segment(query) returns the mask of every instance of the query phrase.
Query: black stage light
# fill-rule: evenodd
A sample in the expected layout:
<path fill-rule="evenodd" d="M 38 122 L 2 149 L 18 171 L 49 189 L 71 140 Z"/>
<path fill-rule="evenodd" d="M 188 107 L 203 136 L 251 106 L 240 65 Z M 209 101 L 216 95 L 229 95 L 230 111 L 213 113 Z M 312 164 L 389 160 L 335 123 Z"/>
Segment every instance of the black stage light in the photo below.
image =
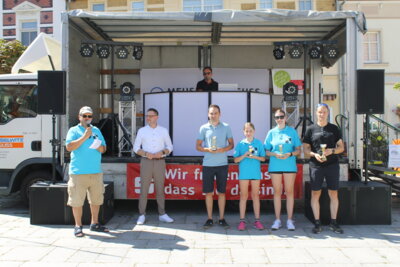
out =
<path fill-rule="evenodd" d="M 301 46 L 297 45 L 294 46 L 290 48 L 292 49 L 289 50 L 289 54 L 291 58 L 296 59 L 302 58 L 301 57 L 303 53 L 303 50 Z"/>
<path fill-rule="evenodd" d="M 121 91 L 120 92 L 120 101 L 134 101 L 134 91 L 135 87 L 132 83 L 128 82 L 124 82 L 120 87 Z"/>
<path fill-rule="evenodd" d="M 281 47 L 275 47 L 274 51 L 273 49 L 273 54 L 276 60 L 280 60 L 284 58 L 285 53 L 283 48 Z"/>
<path fill-rule="evenodd" d="M 91 45 L 87 44 L 82 44 L 80 49 L 80 53 L 82 57 L 91 57 L 93 55 L 94 51 L 93 47 Z"/>
<path fill-rule="evenodd" d="M 133 49 L 133 55 L 132 53 L 133 58 L 137 60 L 141 60 L 143 55 L 143 50 L 141 46 L 135 46 Z"/>
<path fill-rule="evenodd" d="M 324 51 L 325 57 L 332 59 L 333 59 L 337 58 L 339 50 L 338 52 L 338 49 L 334 46 L 328 46 L 326 47 L 325 47 Z"/>
<path fill-rule="evenodd" d="M 311 59 L 319 59 L 321 56 L 321 50 L 320 46 L 317 46 L 315 45 L 311 47 L 309 51 L 309 55 Z"/>
<path fill-rule="evenodd" d="M 126 59 L 128 56 L 129 52 L 127 48 L 123 46 L 121 47 L 120 47 L 116 50 L 116 54 L 117 58 L 122 59 Z"/>
<path fill-rule="evenodd" d="M 101 45 L 97 47 L 97 51 L 96 52 L 99 58 L 104 58 L 102 59 L 108 58 L 108 57 L 110 54 L 110 50 L 108 46 L 106 45 Z"/>

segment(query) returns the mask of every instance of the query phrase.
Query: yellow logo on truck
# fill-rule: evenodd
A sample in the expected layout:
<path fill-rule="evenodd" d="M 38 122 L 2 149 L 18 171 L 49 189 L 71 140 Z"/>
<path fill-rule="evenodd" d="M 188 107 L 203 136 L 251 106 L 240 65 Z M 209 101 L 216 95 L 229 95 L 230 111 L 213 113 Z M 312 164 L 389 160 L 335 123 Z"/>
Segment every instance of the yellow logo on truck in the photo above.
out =
<path fill-rule="evenodd" d="M 0 148 L 23 148 L 24 146 L 23 141 L 23 137 L 22 135 L 19 135 L 15 136 L 0 136 Z"/>

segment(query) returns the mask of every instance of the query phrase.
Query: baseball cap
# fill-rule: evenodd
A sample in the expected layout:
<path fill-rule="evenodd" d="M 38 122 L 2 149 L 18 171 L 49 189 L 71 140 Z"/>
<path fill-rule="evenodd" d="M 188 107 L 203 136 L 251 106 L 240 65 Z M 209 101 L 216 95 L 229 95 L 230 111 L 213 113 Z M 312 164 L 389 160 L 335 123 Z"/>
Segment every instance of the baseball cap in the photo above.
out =
<path fill-rule="evenodd" d="M 81 108 L 79 112 L 79 115 L 86 114 L 84 113 L 89 113 L 93 114 L 93 113 L 92 109 L 88 106 L 85 106 Z"/>

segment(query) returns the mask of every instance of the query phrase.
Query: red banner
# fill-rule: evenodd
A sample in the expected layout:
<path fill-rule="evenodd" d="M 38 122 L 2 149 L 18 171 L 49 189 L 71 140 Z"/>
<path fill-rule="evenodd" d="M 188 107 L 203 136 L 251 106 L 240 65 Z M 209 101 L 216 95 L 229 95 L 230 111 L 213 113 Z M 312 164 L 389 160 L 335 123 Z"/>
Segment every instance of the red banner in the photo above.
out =
<path fill-rule="evenodd" d="M 202 192 L 202 165 L 180 164 L 167 164 L 166 168 L 165 191 L 165 199 L 178 199 L 203 200 L 204 196 Z M 138 199 L 140 195 L 140 163 L 127 163 L 127 199 Z M 238 169 L 238 165 L 229 165 L 228 177 L 226 193 L 226 200 L 239 200 L 240 196 L 238 179 L 239 175 Z M 262 179 L 260 185 L 260 199 L 273 199 L 273 190 L 271 178 L 268 172 L 268 165 L 264 164 L 261 166 L 262 172 Z M 297 165 L 298 171 L 296 176 L 294 192 L 295 199 L 299 199 L 302 198 L 303 179 L 303 165 L 299 164 Z M 155 199 L 154 183 L 151 183 L 148 197 L 151 199 Z M 282 197 L 285 198 L 284 191 Z"/>

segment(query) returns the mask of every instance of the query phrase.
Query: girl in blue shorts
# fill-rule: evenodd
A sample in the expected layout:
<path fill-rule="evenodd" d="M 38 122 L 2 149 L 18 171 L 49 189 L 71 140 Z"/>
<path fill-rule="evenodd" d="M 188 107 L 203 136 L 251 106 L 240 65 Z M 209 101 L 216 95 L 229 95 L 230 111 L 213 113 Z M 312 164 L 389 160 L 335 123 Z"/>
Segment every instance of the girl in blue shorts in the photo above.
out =
<path fill-rule="evenodd" d="M 251 183 L 251 191 L 255 218 L 254 227 L 259 230 L 263 230 L 264 227 L 260 221 L 260 203 L 259 196 L 261 175 L 261 162 L 265 160 L 265 151 L 262 142 L 259 140 L 254 138 L 255 128 L 251 121 L 244 124 L 244 134 L 246 138 L 239 142 L 235 148 L 234 157 L 234 162 L 239 164 L 239 176 L 240 198 L 240 222 L 238 226 L 238 230 L 242 231 L 246 229 L 245 215 L 249 189 L 249 183 Z"/>

